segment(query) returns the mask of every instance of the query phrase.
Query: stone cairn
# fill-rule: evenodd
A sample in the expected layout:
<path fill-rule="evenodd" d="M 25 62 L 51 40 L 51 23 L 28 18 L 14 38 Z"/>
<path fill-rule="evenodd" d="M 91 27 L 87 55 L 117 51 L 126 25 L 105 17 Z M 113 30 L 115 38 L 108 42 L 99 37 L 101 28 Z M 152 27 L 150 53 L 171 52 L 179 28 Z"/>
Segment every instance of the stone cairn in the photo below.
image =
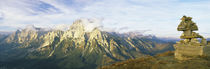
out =
<path fill-rule="evenodd" d="M 181 21 L 179 25 L 178 26 L 177 30 L 179 31 L 183 31 L 182 35 L 179 37 L 182 39 L 184 39 L 179 41 L 175 44 L 174 43 L 175 53 L 175 58 L 179 59 L 180 60 L 185 60 L 190 59 L 201 56 L 208 56 L 208 52 L 210 55 L 210 51 L 207 50 L 210 50 L 209 44 L 209 40 L 207 43 L 207 40 L 202 36 L 195 32 L 193 32 L 198 30 L 197 24 L 192 21 L 192 17 L 183 16 L 181 19 Z M 201 40 L 200 42 L 198 39 L 199 37 Z"/>

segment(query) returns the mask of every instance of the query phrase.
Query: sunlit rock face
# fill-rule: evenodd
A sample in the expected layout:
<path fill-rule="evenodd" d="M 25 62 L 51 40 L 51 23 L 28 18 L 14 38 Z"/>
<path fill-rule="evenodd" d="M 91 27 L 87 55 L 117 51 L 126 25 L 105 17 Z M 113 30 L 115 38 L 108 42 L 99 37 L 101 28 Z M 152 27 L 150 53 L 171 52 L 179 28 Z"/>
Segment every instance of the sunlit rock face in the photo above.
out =
<path fill-rule="evenodd" d="M 42 36 L 48 32 L 50 31 L 48 30 L 46 30 L 41 28 L 37 28 L 32 25 L 29 25 L 28 27 L 27 25 L 25 29 L 20 29 L 8 36 L 4 41 L 4 43 L 13 44 L 22 44 L 22 48 L 23 47 L 31 46 L 32 44 L 30 43 L 39 42 L 41 36 Z"/>
<path fill-rule="evenodd" d="M 7 42 L 11 42 L 14 41 L 20 43 L 24 43 L 22 42 L 33 40 L 37 38 L 37 30 L 33 27 L 35 26 L 32 26 L 28 27 L 24 28 L 26 29 L 21 30 L 17 30 L 16 32 L 9 36 L 9 38 L 7 38 Z"/>
<path fill-rule="evenodd" d="M 62 37 L 63 31 L 56 30 L 51 32 L 50 32 L 46 34 L 45 35 L 40 37 L 42 40 L 43 38 L 43 44 L 40 46 L 43 47 L 48 46 L 53 43 L 53 41 L 57 38 L 58 38 Z"/>
<path fill-rule="evenodd" d="M 31 31 L 27 30 L 18 31 L 20 30 L 17 31 L 10 36 L 9 37 L 8 39 L 7 37 L 7 42 L 10 43 L 11 42 L 15 42 L 22 43 L 26 41 L 30 41 L 36 39 L 37 39 L 37 32 L 33 30 L 29 30 Z"/>
<path fill-rule="evenodd" d="M 82 20 L 78 20 L 76 21 L 71 25 L 69 30 L 65 33 L 63 33 L 67 35 L 63 35 L 71 38 L 79 38 L 84 36 L 85 32 L 84 25 L 83 26 Z"/>

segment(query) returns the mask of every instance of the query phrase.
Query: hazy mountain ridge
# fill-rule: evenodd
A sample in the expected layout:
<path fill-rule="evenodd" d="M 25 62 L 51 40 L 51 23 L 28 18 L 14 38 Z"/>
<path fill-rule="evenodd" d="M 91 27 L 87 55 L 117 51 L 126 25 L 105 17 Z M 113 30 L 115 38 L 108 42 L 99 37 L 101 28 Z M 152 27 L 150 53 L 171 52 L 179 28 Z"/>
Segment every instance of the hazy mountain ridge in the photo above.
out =
<path fill-rule="evenodd" d="M 39 59 L 39 61 L 32 61 L 32 64 L 28 64 L 29 68 L 33 63 L 42 62 L 44 65 L 45 63 L 44 61 L 48 61 L 50 59 L 54 59 L 49 62 L 46 62 L 51 64 L 53 63 L 57 65 L 55 68 L 57 67 L 68 68 L 83 68 L 87 67 L 90 68 L 94 68 L 100 65 L 104 65 L 127 59 L 141 57 L 147 55 L 153 55 L 157 53 L 162 52 L 169 50 L 173 50 L 172 43 L 169 43 L 156 38 L 152 36 L 149 36 L 137 35 L 134 33 L 122 34 L 112 33 L 104 31 L 100 31 L 97 27 L 93 29 L 91 30 L 93 31 L 87 31 L 85 30 L 85 26 L 83 22 L 83 20 L 77 20 L 70 26 L 69 30 L 65 31 L 58 30 L 44 31 L 39 29 L 41 28 L 35 28 L 32 26 L 22 30 L 19 30 L 12 34 L 8 36 L 0 46 L 2 48 L 1 51 L 0 55 L 3 56 L 8 56 L 6 57 L 1 57 L 2 62 L 8 62 L 4 60 L 10 60 L 11 62 L 5 65 L 9 65 L 9 64 L 14 62 L 15 61 L 20 61 L 20 59 L 24 61 L 29 60 L 35 60 Z M 11 60 L 15 57 L 13 56 L 19 56 L 13 60 L 13 61 Z M 22 64 L 18 64 L 16 65 L 22 66 Z M 13 55 L 17 53 L 19 55 Z M 46 64 L 46 68 L 47 67 L 49 66 Z M 67 64 L 69 66 L 64 66 Z"/>

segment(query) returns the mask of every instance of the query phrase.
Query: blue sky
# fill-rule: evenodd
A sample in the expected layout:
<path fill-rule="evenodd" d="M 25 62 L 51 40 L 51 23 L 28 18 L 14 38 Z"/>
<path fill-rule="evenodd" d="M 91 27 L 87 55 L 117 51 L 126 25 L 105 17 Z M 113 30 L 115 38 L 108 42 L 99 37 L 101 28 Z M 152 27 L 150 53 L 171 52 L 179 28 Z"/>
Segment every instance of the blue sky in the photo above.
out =
<path fill-rule="evenodd" d="M 77 19 L 84 18 L 98 18 L 103 20 L 100 24 L 105 29 L 109 30 L 122 32 L 133 31 L 142 31 L 146 34 L 152 34 L 161 37 L 180 37 L 181 32 L 176 31 L 176 28 L 179 23 L 182 16 L 185 15 L 193 17 L 193 21 L 196 22 L 199 27 L 199 31 L 198 32 L 202 35 L 206 37 L 210 37 L 210 1 L 208 0 L 0 0 L 0 31 L 14 31 L 17 29 L 25 27 L 27 25 L 34 25 L 38 27 L 43 27 L 47 28 L 52 27 L 62 24 L 72 25 L 70 24 Z"/>

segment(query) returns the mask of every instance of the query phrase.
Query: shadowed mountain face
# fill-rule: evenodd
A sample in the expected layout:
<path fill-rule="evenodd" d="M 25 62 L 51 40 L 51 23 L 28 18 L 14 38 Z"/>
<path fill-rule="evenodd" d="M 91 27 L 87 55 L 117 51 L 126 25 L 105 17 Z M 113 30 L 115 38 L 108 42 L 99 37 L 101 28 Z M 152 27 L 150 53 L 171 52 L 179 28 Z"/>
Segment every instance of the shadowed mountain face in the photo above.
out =
<path fill-rule="evenodd" d="M 58 69 L 83 68 L 90 69 L 98 67 L 98 66 L 110 64 L 115 62 L 133 58 L 142 57 L 146 55 L 153 55 L 170 50 L 174 50 L 172 46 L 173 42 L 166 42 L 159 39 L 153 36 L 141 36 L 135 35 L 130 36 L 127 34 L 109 33 L 111 32 L 100 31 L 100 29 L 96 28 L 89 32 L 85 31 L 85 26 L 82 20 L 77 20 L 71 25 L 67 31 L 55 30 L 45 31 L 39 28 L 36 28 L 32 26 L 22 30 L 19 30 L 8 36 L 3 38 L 3 36 L 1 37 L 0 52 L 0 68 L 13 68 L 22 69 L 20 68 L 31 69 Z"/>

